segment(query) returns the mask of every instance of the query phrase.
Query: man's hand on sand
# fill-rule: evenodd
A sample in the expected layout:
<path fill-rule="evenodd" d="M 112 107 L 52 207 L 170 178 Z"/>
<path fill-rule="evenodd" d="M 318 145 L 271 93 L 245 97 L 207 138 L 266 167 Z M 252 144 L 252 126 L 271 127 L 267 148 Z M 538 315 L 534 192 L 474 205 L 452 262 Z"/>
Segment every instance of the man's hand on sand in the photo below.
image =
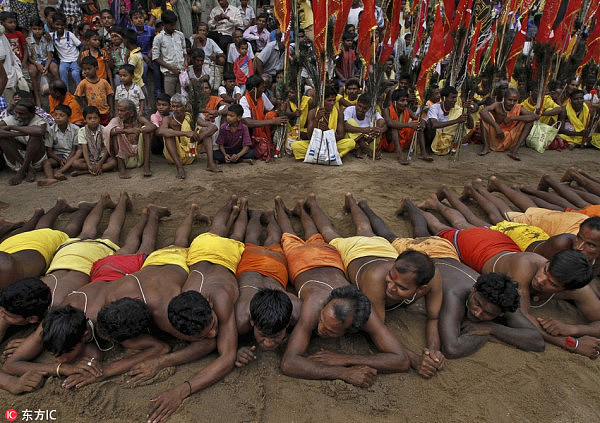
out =
<path fill-rule="evenodd" d="M 597 359 L 600 355 L 600 339 L 595 337 L 587 336 L 579 337 L 577 347 L 574 352 L 587 357 L 591 359 Z"/>
<path fill-rule="evenodd" d="M 255 355 L 256 345 L 251 347 L 242 347 L 238 349 L 235 364 L 236 367 L 242 367 L 248 364 L 253 361 L 257 359 L 256 353 Z"/>
<path fill-rule="evenodd" d="M 8 342 L 2 354 L 4 358 L 7 358 L 11 356 L 18 347 L 22 344 L 25 339 L 26 338 L 17 338 L 19 339 L 14 339 Z"/>
<path fill-rule="evenodd" d="M 181 394 L 177 388 L 173 388 L 160 394 L 159 396 L 149 400 L 153 403 L 147 417 L 149 423 L 157 423 L 166 421 L 166 419 L 178 409 L 186 395 Z"/>
<path fill-rule="evenodd" d="M 161 367 L 158 358 L 150 358 L 152 359 L 147 359 L 139 363 L 132 367 L 130 371 L 126 372 L 128 376 L 133 377 L 126 382 L 132 385 L 135 386 L 142 382 L 144 382 L 155 376 L 161 369 Z"/>
<path fill-rule="evenodd" d="M 426 348 L 423 350 L 423 354 L 421 358 L 421 363 L 417 371 L 419 375 L 427 379 L 435 375 L 437 371 L 442 370 L 445 363 L 445 358 L 443 354 L 439 351 L 430 350 Z"/>
<path fill-rule="evenodd" d="M 102 376 L 97 377 L 89 373 L 75 373 L 66 378 L 62 383 L 62 387 L 66 389 L 77 388 L 81 388 L 85 386 L 90 384 L 99 382 L 103 380 Z"/>
<path fill-rule="evenodd" d="M 377 374 L 377 370 L 365 365 L 359 365 L 357 366 L 353 366 L 348 368 L 343 378 L 343 380 L 355 386 L 366 388 L 371 386 L 374 382 L 375 378 Z"/>
<path fill-rule="evenodd" d="M 20 394 L 24 392 L 32 392 L 40 388 L 43 384 L 45 379 L 46 373 L 38 371 L 29 371 L 19 377 L 15 377 L 15 382 L 10 384 L 8 389 L 12 394 L 16 395 Z"/>
<path fill-rule="evenodd" d="M 553 336 L 570 336 L 574 335 L 574 326 L 565 323 L 553 318 L 547 318 L 545 319 L 541 318 L 537 318 L 538 322 L 547 333 Z"/>
<path fill-rule="evenodd" d="M 339 353 L 332 351 L 322 349 L 316 353 L 309 356 L 309 359 L 326 365 L 333 366 L 345 366 L 349 365 L 346 354 Z"/>

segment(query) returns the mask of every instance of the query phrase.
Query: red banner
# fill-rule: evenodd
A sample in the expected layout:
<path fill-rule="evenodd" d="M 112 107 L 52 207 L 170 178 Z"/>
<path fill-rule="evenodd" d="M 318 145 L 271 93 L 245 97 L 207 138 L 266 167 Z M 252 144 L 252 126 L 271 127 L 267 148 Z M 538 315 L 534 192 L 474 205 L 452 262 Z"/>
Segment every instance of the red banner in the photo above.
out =
<path fill-rule="evenodd" d="M 467 73 L 471 75 L 475 75 L 476 71 L 475 60 L 475 54 L 477 45 L 481 30 L 482 22 L 483 21 L 479 21 L 472 37 L 471 38 L 471 45 L 467 61 Z"/>
<path fill-rule="evenodd" d="M 596 20 L 595 26 L 593 31 L 590 35 L 588 39 L 586 44 L 587 52 L 578 69 L 576 73 L 580 74 L 583 67 L 585 65 L 592 59 L 596 64 L 600 63 L 600 20 Z"/>
<path fill-rule="evenodd" d="M 274 0 L 273 13 L 280 25 L 281 32 L 286 33 L 290 25 L 291 15 L 291 10 L 292 0 Z"/>
<path fill-rule="evenodd" d="M 374 0 L 364 0 L 363 3 L 364 8 L 361 15 L 361 20 L 359 26 L 359 33 L 357 47 L 357 51 L 367 68 L 371 60 L 372 54 L 372 30 L 377 29 L 377 23 L 375 17 L 375 5 Z M 327 0 L 320 0 L 325 1 Z M 316 40 L 316 33 L 315 38 Z"/>
<path fill-rule="evenodd" d="M 392 5 L 391 17 L 391 21 L 388 22 L 385 34 L 379 59 L 380 63 L 385 63 L 385 62 L 392 52 L 398 38 L 400 30 L 400 13 L 402 9 L 402 2 L 398 1 L 394 1 Z"/>
<path fill-rule="evenodd" d="M 523 47 L 526 39 L 528 20 L 528 12 L 523 15 L 521 23 L 521 28 L 516 34 L 510 51 L 506 62 L 507 76 L 508 80 L 510 80 L 514 70 L 515 65 L 519 55 L 522 54 Z"/>
<path fill-rule="evenodd" d="M 352 4 L 352 0 L 340 0 L 340 3 L 334 26 L 333 41 L 334 53 L 335 55 L 339 54 L 341 47 L 341 42 L 347 21 L 348 15 Z"/>
<path fill-rule="evenodd" d="M 421 64 L 421 68 L 416 87 L 419 93 L 421 98 L 424 98 L 426 81 L 428 72 L 441 60 L 446 56 L 444 48 L 444 23 L 441 15 L 439 6 L 437 6 L 436 11 L 435 23 L 433 28 L 431 41 L 429 47 Z"/>
<path fill-rule="evenodd" d="M 560 6 L 561 0 L 547 0 L 543 12 L 539 27 L 537 32 L 536 39 L 540 44 L 544 44 L 550 42 L 553 26 Z"/>
<path fill-rule="evenodd" d="M 322 55 L 325 51 L 327 16 L 327 0 L 312 0 L 312 6 L 314 21 L 314 44 L 316 52 L 317 59 L 321 60 Z"/>

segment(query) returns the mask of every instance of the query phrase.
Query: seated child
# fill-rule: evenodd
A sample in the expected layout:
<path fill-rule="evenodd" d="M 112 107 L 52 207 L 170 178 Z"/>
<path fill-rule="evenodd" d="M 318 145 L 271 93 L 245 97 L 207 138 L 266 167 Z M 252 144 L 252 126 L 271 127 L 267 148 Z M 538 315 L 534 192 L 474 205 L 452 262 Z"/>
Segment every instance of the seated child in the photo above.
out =
<path fill-rule="evenodd" d="M 220 149 L 213 152 L 214 160 L 223 163 L 238 163 L 242 161 L 250 164 L 254 164 L 254 150 L 251 148 L 252 144 L 248 128 L 246 125 L 241 122 L 243 113 L 243 108 L 237 104 L 233 104 L 228 108 L 226 119 L 227 122 L 221 125 L 217 140 L 217 144 Z"/>
<path fill-rule="evenodd" d="M 156 100 L 156 105 L 157 111 L 149 117 L 151 121 L 158 129 L 162 124 L 163 119 L 171 114 L 171 107 L 170 103 L 171 99 L 168 95 L 163 93 L 158 96 Z M 155 131 L 151 140 L 151 150 L 152 154 L 162 154 L 164 146 L 163 136 L 158 136 Z"/>
<path fill-rule="evenodd" d="M 240 88 L 236 84 L 236 77 L 234 73 L 230 72 L 226 72 L 223 76 L 223 83 L 218 90 L 218 94 L 226 103 L 230 104 L 234 103 L 238 103 L 240 98 L 242 94 Z"/>
<path fill-rule="evenodd" d="M 144 111 L 145 96 L 142 90 L 143 89 L 133 82 L 134 72 L 135 69 L 133 65 L 129 64 L 121 65 L 119 72 L 119 78 L 122 83 L 116 86 L 115 99 L 116 103 L 122 100 L 129 99 L 136 105 L 136 109 L 138 114 L 142 111 Z"/>
<path fill-rule="evenodd" d="M 81 154 L 73 162 L 72 167 L 76 170 L 71 173 L 73 177 L 89 173 L 94 176 L 99 176 L 104 172 L 114 170 L 116 166 L 116 159 L 110 156 L 106 150 L 103 135 L 104 126 L 100 124 L 100 113 L 96 106 L 88 106 L 84 108 L 83 113 L 86 125 L 78 130 L 78 142 L 80 146 Z"/>
<path fill-rule="evenodd" d="M 47 159 L 43 161 L 42 166 L 45 174 L 45 178 L 37 182 L 38 186 L 48 186 L 66 179 L 63 173 L 70 168 L 75 159 L 77 151 L 77 137 L 79 129 L 77 126 L 69 122 L 72 111 L 67 105 L 59 105 L 55 107 L 54 114 L 55 125 L 51 126 L 49 130 L 49 135 L 46 144 Z M 59 169 L 53 174 L 52 167 L 59 167 Z"/>
<path fill-rule="evenodd" d="M 92 56 L 83 57 L 82 64 L 84 78 L 77 87 L 75 94 L 79 102 L 82 109 L 89 105 L 97 107 L 100 113 L 100 123 L 104 125 L 108 124 L 114 114 L 114 106 L 113 91 L 109 83 L 105 80 L 97 77 L 98 65 L 97 59 Z"/>
<path fill-rule="evenodd" d="M 204 66 L 205 54 L 202 49 L 193 49 L 190 56 L 192 66 L 189 68 L 188 73 L 190 80 L 195 79 L 203 79 L 211 83 L 212 83 L 211 75 L 207 71 Z"/>

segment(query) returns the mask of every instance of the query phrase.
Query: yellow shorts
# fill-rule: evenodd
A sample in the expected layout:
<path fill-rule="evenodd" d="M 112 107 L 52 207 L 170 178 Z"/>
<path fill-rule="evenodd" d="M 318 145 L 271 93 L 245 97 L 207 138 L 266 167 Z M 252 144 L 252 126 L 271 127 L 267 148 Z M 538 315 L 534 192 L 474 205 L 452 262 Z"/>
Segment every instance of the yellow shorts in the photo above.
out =
<path fill-rule="evenodd" d="M 389 258 L 397 259 L 398 253 L 392 245 L 384 238 L 376 236 L 369 237 L 361 236 L 355 236 L 344 238 L 335 238 L 329 243 L 336 248 L 340 254 L 345 268 L 347 269 L 350 263 L 356 259 L 369 256 Z"/>
<path fill-rule="evenodd" d="M 61 245 L 56 252 L 48 270 L 47 269 L 46 275 L 56 270 L 70 270 L 82 272 L 89 276 L 94 262 L 104 257 L 112 255 L 121 248 L 108 239 L 89 239 L 71 238 Z"/>
<path fill-rule="evenodd" d="M 244 243 L 229 238 L 225 238 L 208 232 L 199 235 L 193 240 L 188 250 L 187 265 L 191 266 L 201 261 L 208 261 L 212 263 L 224 266 L 235 274 L 244 249 Z"/>
<path fill-rule="evenodd" d="M 32 250 L 36 251 L 42 255 L 46 262 L 46 267 L 48 267 L 57 248 L 68 239 L 68 235 L 64 232 L 47 228 L 44 228 L 21 233 L 8 238 L 0 244 L 0 251 L 11 254 L 26 250 Z"/>
<path fill-rule="evenodd" d="M 588 218 L 586 215 L 574 212 L 565 212 L 534 207 L 530 207 L 524 213 L 520 212 L 507 212 L 507 220 L 520 223 L 525 223 L 529 225 L 537 226 L 550 236 L 559 235 L 565 233 L 569 233 L 575 235 L 579 232 L 579 228 L 582 222 Z"/>
<path fill-rule="evenodd" d="M 508 221 L 502 221 L 490 227 L 490 229 L 503 233 L 512 239 L 519 247 L 522 251 L 526 251 L 527 249 L 533 242 L 542 241 L 549 239 L 549 235 L 542 230 L 541 228 L 523 223 L 512 222 Z"/>
<path fill-rule="evenodd" d="M 431 258 L 452 258 L 458 261 L 460 261 L 457 251 L 453 244 L 448 240 L 435 236 L 431 236 L 429 237 L 407 238 L 396 238 L 392 243 L 392 245 L 399 254 L 407 250 L 415 250 L 426 254 Z"/>
<path fill-rule="evenodd" d="M 147 257 L 142 267 L 143 268 L 150 266 L 177 265 L 189 273 L 189 268 L 187 265 L 188 248 L 187 248 L 172 245 L 153 252 Z"/>

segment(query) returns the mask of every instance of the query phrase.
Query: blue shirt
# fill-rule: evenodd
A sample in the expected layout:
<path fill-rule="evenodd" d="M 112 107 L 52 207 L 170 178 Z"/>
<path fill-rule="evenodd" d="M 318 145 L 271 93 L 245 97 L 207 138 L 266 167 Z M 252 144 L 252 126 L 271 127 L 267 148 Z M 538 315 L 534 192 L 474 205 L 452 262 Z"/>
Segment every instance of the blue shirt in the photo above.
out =
<path fill-rule="evenodd" d="M 130 25 L 129 28 L 135 30 L 137 34 L 137 44 L 140 48 L 143 56 L 148 56 L 152 48 L 153 40 L 155 35 L 155 31 L 153 27 L 144 24 L 144 29 L 142 33 L 139 33 L 134 25 Z"/>

